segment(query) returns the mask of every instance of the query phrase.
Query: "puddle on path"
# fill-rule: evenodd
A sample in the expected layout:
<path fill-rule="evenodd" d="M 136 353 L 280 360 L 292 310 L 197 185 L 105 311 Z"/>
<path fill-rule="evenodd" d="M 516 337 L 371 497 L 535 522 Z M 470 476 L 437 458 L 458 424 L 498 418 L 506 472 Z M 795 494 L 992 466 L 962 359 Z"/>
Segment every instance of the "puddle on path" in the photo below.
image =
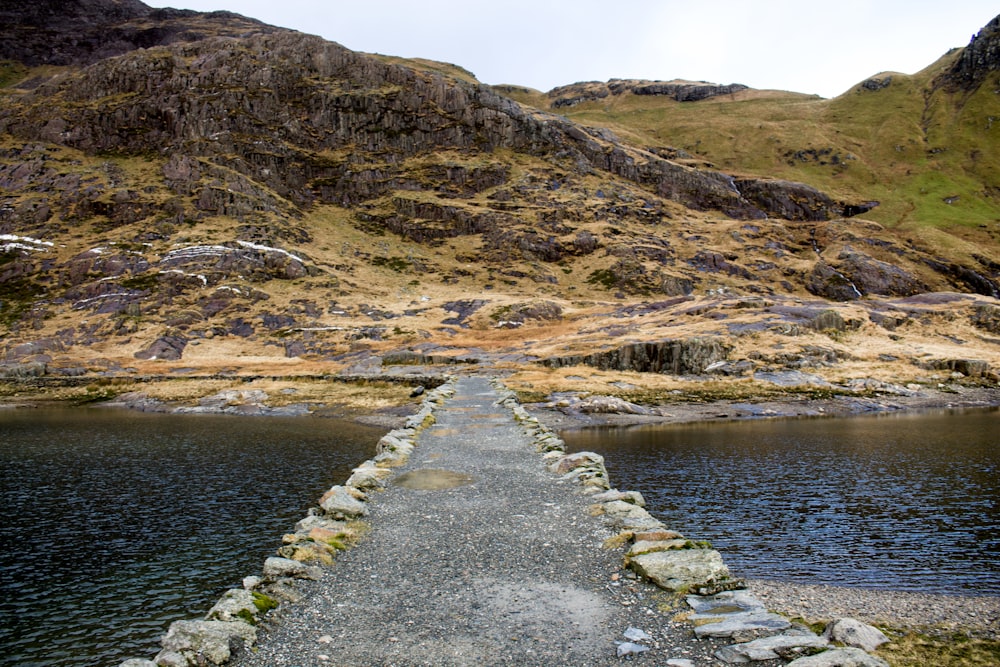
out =
<path fill-rule="evenodd" d="M 441 490 L 455 488 L 473 483 L 474 477 L 453 471 L 436 469 L 418 469 L 398 476 L 392 484 L 415 490 Z"/>

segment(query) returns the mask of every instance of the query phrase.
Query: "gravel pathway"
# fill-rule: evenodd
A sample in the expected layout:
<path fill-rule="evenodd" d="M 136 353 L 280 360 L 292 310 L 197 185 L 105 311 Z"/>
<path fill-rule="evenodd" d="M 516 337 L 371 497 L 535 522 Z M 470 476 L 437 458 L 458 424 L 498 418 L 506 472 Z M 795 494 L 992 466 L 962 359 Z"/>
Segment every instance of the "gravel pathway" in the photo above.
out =
<path fill-rule="evenodd" d="M 285 605 L 262 627 L 256 649 L 232 663 L 248 667 L 419 665 L 618 665 L 617 646 L 630 626 L 648 632 L 650 651 L 628 658 L 631 664 L 664 665 L 671 658 L 689 658 L 699 666 L 720 664 L 710 654 L 725 642 L 694 639 L 690 622 L 672 619 L 680 610 L 673 598 L 622 570 L 622 552 L 602 549 L 602 541 L 611 534 L 599 519 L 588 515 L 588 501 L 572 482 L 563 482 L 545 470 L 541 458 L 506 408 L 493 405 L 498 395 L 485 378 L 459 379 L 454 397 L 435 411 L 436 423 L 419 434 L 416 451 L 384 492 L 374 493 L 369 501 L 371 533 L 355 548 L 340 555 L 319 581 L 302 583 L 303 600 Z M 443 480 L 468 484 L 438 489 L 409 488 Z M 426 474 L 428 469 L 450 473 Z"/>

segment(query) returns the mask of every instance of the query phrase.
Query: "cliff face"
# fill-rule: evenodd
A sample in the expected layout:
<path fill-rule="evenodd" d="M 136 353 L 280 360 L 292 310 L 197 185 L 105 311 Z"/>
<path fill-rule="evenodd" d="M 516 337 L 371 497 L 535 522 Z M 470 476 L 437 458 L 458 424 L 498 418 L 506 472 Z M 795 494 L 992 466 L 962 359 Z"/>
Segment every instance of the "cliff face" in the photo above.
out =
<path fill-rule="evenodd" d="M 16 0 L 1 0 L 0 7 L 0 60 L 11 60 L 28 65 L 81 66 L 139 49 L 219 35 L 237 36 L 252 31 L 266 31 L 270 28 L 259 22 L 226 12 L 202 13 L 183 10 L 150 8 L 139 0 L 34 0 L 27 2 Z"/>
<path fill-rule="evenodd" d="M 1000 15 L 994 19 L 975 35 L 968 46 L 964 48 L 960 56 L 945 77 L 953 84 L 965 90 L 972 90 L 979 86 L 990 73 L 1000 69 Z"/>

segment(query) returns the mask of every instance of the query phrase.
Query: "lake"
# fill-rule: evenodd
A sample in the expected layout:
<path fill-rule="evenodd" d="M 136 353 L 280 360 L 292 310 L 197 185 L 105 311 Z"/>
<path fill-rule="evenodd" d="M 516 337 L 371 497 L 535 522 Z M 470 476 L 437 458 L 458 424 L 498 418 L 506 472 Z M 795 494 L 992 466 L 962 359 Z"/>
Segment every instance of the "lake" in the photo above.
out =
<path fill-rule="evenodd" d="M 0 665 L 41 666 L 115 665 L 130 657 L 153 658 L 171 620 L 201 618 L 226 589 L 240 586 L 244 576 L 260 573 L 265 558 L 274 554 L 282 538 L 332 484 L 342 483 L 355 465 L 371 457 L 382 430 L 333 419 L 164 415 L 100 409 L 0 410 L 0 498 L 4 515 L 0 535 Z"/>
<path fill-rule="evenodd" d="M 592 450 L 605 456 L 613 487 L 642 492 L 652 514 L 690 539 L 712 541 L 735 576 L 884 589 L 1000 596 L 1000 412 L 992 410 L 873 416 L 851 418 L 786 420 L 585 429 L 561 433 L 571 451 Z"/>

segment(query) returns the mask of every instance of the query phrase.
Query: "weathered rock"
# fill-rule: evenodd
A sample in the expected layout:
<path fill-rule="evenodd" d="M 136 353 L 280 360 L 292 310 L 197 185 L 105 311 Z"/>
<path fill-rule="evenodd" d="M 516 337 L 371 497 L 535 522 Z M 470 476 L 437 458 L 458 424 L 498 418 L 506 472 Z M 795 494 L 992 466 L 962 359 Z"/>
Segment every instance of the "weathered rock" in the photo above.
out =
<path fill-rule="evenodd" d="M 633 504 L 639 507 L 645 507 L 646 503 L 641 493 L 636 491 L 620 491 L 616 489 L 612 489 L 599 494 L 592 497 L 591 500 L 596 503 L 603 503 L 613 501 L 622 501 Z"/>
<path fill-rule="evenodd" d="M 588 365 L 604 370 L 616 370 L 676 374 L 701 374 L 708 365 L 725 360 L 732 349 L 730 344 L 716 338 L 691 338 L 682 340 L 670 340 L 657 342 L 635 343 L 610 350 L 584 355 L 572 355 L 548 358 L 542 362 L 546 365 L 555 368 L 577 365 Z"/>
<path fill-rule="evenodd" d="M 715 656 L 726 663 L 735 664 L 757 661 L 773 660 L 781 658 L 787 659 L 801 654 L 806 651 L 829 646 L 829 640 L 807 631 L 803 632 L 797 632 L 791 630 L 782 634 L 758 639 L 748 642 L 727 646 L 715 652 Z"/>
<path fill-rule="evenodd" d="M 875 627 L 851 618 L 842 618 L 834 621 L 828 625 L 823 634 L 826 639 L 841 643 L 847 646 L 860 648 L 869 652 L 876 650 L 881 645 L 890 641 L 888 637 Z"/>
<path fill-rule="evenodd" d="M 1000 335 L 1000 307 L 987 304 L 983 304 L 976 307 L 975 311 L 972 317 L 972 323 L 976 326 L 992 333 Z"/>
<path fill-rule="evenodd" d="M 604 457 L 598 454 L 591 452 L 580 452 L 562 456 L 553 463 L 549 465 L 549 470 L 554 473 L 559 475 L 563 475 L 577 469 L 598 469 L 606 471 L 604 464 Z"/>
<path fill-rule="evenodd" d="M 320 500 L 319 505 L 328 516 L 337 519 L 353 519 L 367 516 L 369 511 L 366 505 L 352 493 L 350 489 L 339 485 L 328 490 Z"/>
<path fill-rule="evenodd" d="M 150 660 L 146 659 L 128 659 L 121 663 L 118 667 L 158 667 L 156 663 Z"/>
<path fill-rule="evenodd" d="M 161 641 L 164 651 L 177 653 L 185 657 L 190 665 L 212 664 L 217 665 L 224 664 L 235 654 L 252 645 L 256 639 L 256 629 L 247 623 L 239 622 L 207 621 L 182 621 L 174 621 Z"/>
<path fill-rule="evenodd" d="M 209 611 L 206 616 L 206 620 L 227 621 L 239 621 L 248 622 L 248 619 L 256 618 L 258 614 L 258 609 L 254 601 L 254 597 L 250 590 L 243 589 L 230 589 L 220 599 Z"/>
<path fill-rule="evenodd" d="M 167 335 L 157 339 L 149 347 L 134 354 L 135 358 L 141 359 L 152 360 L 158 359 L 171 361 L 181 359 L 182 353 L 188 342 L 184 336 L 176 335 Z"/>
<path fill-rule="evenodd" d="M 988 362 L 984 360 L 972 359 L 933 359 L 923 363 L 923 367 L 934 370 L 946 370 L 959 373 L 968 377 L 977 378 L 985 375 L 990 371 L 990 366 Z"/>
<path fill-rule="evenodd" d="M 351 475 L 345 483 L 345 486 L 356 488 L 363 491 L 367 491 L 373 489 L 383 488 L 385 480 L 392 476 L 392 471 L 386 468 L 376 466 L 373 461 L 373 465 L 361 466 L 353 470 Z"/>
<path fill-rule="evenodd" d="M 889 667 L 889 663 L 877 657 L 873 656 L 858 648 L 850 648 L 831 649 L 815 655 L 799 658 L 790 663 L 785 667 Z"/>
<path fill-rule="evenodd" d="M 637 655 L 649 651 L 649 647 L 631 642 L 623 642 L 618 644 L 616 651 L 617 657 L 621 658 L 632 655 Z"/>
<path fill-rule="evenodd" d="M 576 410 L 585 414 L 621 414 L 644 415 L 651 413 L 648 409 L 620 398 L 612 396 L 599 396 L 590 396 L 581 400 L 572 406 Z"/>
<path fill-rule="evenodd" d="M 696 636 L 700 638 L 708 637 L 741 639 L 763 635 L 768 635 L 788 629 L 791 625 L 789 621 L 783 617 L 773 613 L 764 611 L 723 614 L 718 621 L 696 626 L 694 631 Z"/>
<path fill-rule="evenodd" d="M 272 582 L 282 579 L 305 579 L 318 580 L 322 575 L 322 570 L 316 567 L 306 565 L 300 562 L 284 558 L 274 557 L 270 557 L 265 560 L 263 571 L 263 575 L 266 581 Z"/>
<path fill-rule="evenodd" d="M 674 551 L 662 551 L 639 555 L 629 559 L 629 568 L 653 582 L 658 586 L 667 590 L 680 592 L 714 584 L 731 576 L 718 551 L 707 549 L 683 549 Z"/>
<path fill-rule="evenodd" d="M 766 611 L 766 609 L 762 601 L 747 590 L 732 590 L 708 596 L 690 595 L 686 597 L 686 602 L 694 611 L 693 618 L 697 619 L 709 617 L 717 617 L 723 614 Z"/>

